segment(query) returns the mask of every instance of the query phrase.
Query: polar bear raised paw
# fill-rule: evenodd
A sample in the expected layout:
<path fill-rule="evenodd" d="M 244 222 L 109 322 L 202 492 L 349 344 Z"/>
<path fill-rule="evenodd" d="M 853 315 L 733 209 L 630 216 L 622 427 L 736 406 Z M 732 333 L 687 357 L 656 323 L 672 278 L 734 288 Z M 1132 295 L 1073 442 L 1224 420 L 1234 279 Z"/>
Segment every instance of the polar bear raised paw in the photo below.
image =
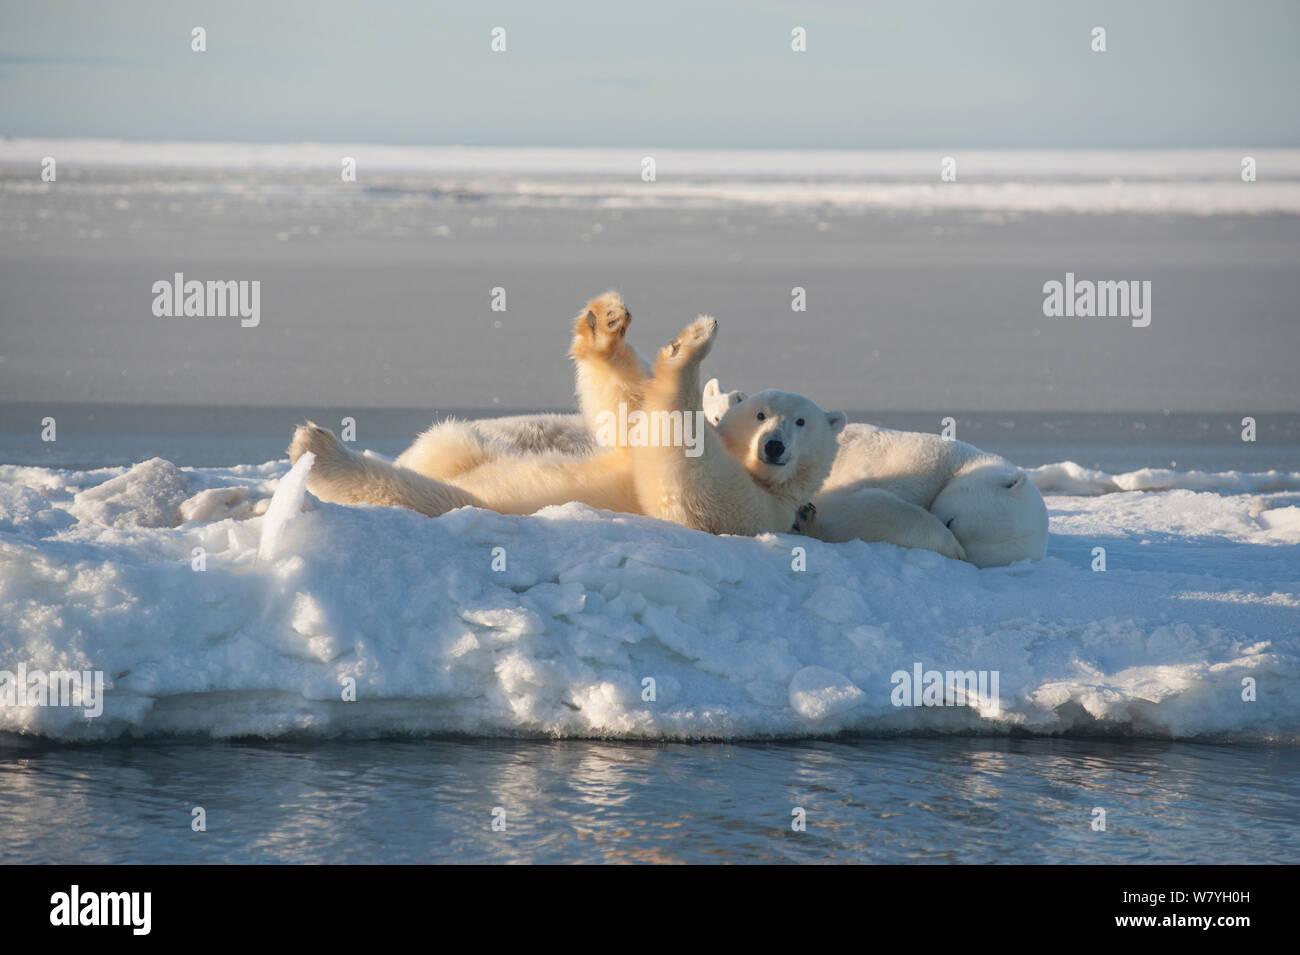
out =
<path fill-rule="evenodd" d="M 658 358 L 661 364 L 695 362 L 702 361 L 710 351 L 718 329 L 718 321 L 710 316 L 701 316 L 682 330 L 679 334 L 660 351 Z"/>
<path fill-rule="evenodd" d="M 611 291 L 590 301 L 583 313 L 575 319 L 574 328 L 575 339 L 582 341 L 595 354 L 607 354 L 615 349 L 626 336 L 632 317 L 618 293 Z"/>
<path fill-rule="evenodd" d="M 617 292 L 609 292 L 591 300 L 574 321 L 572 341 L 569 353 L 575 364 L 575 389 L 583 419 L 589 431 L 596 432 L 602 414 L 618 414 L 619 406 L 637 407 L 642 398 L 649 367 L 626 339 L 632 316 Z"/>

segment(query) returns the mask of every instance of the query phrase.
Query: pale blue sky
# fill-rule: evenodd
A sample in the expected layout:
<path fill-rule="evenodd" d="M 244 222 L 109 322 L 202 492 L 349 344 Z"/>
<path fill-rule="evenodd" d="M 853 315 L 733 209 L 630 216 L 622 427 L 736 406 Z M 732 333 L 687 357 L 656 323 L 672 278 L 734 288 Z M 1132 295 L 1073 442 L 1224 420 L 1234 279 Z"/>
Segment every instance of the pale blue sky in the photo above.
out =
<path fill-rule="evenodd" d="M 1300 145 L 1300 2 L 1291 0 L 1141 0 L 1137 2 L 1060 2 L 1028 0 L 807 3 L 609 2 L 341 2 L 334 0 L 225 0 L 219 2 L 0 0 L 0 135 L 271 141 L 301 140 L 433 144 L 754 147 L 1252 147 Z M 490 29 L 507 29 L 508 53 L 489 52 Z M 208 52 L 190 52 L 190 29 L 207 28 Z M 1090 30 L 1107 28 L 1108 52 L 1090 52 Z M 808 52 L 790 51 L 790 29 L 807 28 Z"/>

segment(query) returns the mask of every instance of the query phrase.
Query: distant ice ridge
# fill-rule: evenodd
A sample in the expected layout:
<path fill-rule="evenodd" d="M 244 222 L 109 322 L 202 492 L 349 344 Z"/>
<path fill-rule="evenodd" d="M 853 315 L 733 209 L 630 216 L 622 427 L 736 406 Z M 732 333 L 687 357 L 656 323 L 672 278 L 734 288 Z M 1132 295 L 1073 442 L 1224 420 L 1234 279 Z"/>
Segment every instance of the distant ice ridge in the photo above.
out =
<path fill-rule="evenodd" d="M 1300 491 L 1300 474 L 1274 471 L 1251 473 L 1235 471 L 1222 472 L 1182 471 L 1160 468 L 1145 468 L 1117 475 L 1084 467 L 1073 462 L 1060 462 L 1026 470 L 1034 483 L 1043 494 L 1095 495 L 1127 491 L 1160 491 L 1178 489 L 1230 492 L 1239 494 L 1290 491 Z"/>
<path fill-rule="evenodd" d="M 0 138 L 0 163 L 30 162 L 52 153 L 71 166 L 288 170 L 339 172 L 341 156 L 357 158 L 359 166 L 373 171 L 564 176 L 619 175 L 631 168 L 639 182 L 642 157 L 654 156 L 658 169 L 675 174 L 723 179 L 803 178 L 814 179 L 938 180 L 939 158 L 947 154 L 959 159 L 958 178 L 1051 182 L 1127 180 L 1156 181 L 1220 180 L 1226 175 L 1238 182 L 1241 158 L 1248 154 L 1257 159 L 1262 181 L 1300 181 L 1300 149 L 995 150 L 985 149 L 927 150 L 767 149 L 574 148 L 380 145 L 371 144 L 196 142 Z"/>
<path fill-rule="evenodd" d="M 883 544 L 828 544 L 796 536 L 716 537 L 661 522 L 566 505 L 521 518 L 464 508 L 434 521 L 404 510 L 301 504 L 302 469 L 289 476 L 286 461 L 224 469 L 182 469 L 156 458 L 134 466 L 82 472 L 0 465 L 0 670 L 103 670 L 105 715 L 90 721 L 77 709 L 0 706 L 0 730 L 76 741 L 183 733 L 215 738 L 460 733 L 478 735 L 722 738 L 809 737 L 829 734 L 1095 732 L 1208 739 L 1300 741 L 1300 493 L 1235 487 L 1219 493 L 1176 486 L 1209 478 L 1171 477 L 1172 490 L 1048 497 L 1053 533 L 1046 561 L 989 570 Z M 891 676 L 920 664 L 924 670 L 997 671 L 1000 706 L 980 698 L 974 707 L 895 707 Z M 805 548 L 806 571 L 792 569 L 794 547 Z M 1093 571 L 1096 546 L 1106 548 L 1106 571 Z"/>
<path fill-rule="evenodd" d="M 434 147 L 307 143 L 274 144 L 0 139 L 0 163 L 38 167 L 43 156 L 56 155 L 63 169 L 189 171 L 201 176 L 212 170 L 245 175 L 303 173 L 303 189 L 337 179 L 342 157 L 356 159 L 361 184 L 376 177 L 408 177 L 412 188 L 433 183 L 512 205 L 713 206 L 731 203 L 801 207 L 823 205 L 931 211 L 954 210 L 1223 214 L 1300 213 L 1300 149 L 1049 150 L 741 150 L 568 148 Z M 956 160 L 957 181 L 940 182 L 940 161 L 948 154 Z M 1242 183 L 1241 162 L 1247 154 L 1256 160 L 1257 182 Z M 46 188 L 39 180 L 0 181 L 8 191 Z M 643 158 L 655 159 L 656 181 L 641 180 Z M 62 177 L 68 188 L 94 188 Z M 238 189 L 238 181 L 222 180 L 221 189 Z M 158 189 L 173 189 L 175 184 L 159 182 Z M 343 199 L 341 190 L 322 195 Z"/>

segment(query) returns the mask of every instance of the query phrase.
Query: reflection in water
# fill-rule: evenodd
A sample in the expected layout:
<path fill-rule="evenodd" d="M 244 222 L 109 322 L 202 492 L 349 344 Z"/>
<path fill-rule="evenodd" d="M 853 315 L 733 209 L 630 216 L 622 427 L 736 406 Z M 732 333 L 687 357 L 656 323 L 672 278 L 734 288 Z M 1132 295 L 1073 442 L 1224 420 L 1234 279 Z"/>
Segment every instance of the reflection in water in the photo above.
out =
<path fill-rule="evenodd" d="M 911 739 L 730 744 L 673 744 L 438 739 L 312 743 L 163 743 L 51 749 L 0 741 L 0 862 L 906 862 L 1292 862 L 1300 852 L 1300 751 L 1295 748 L 1066 740 Z M 191 809 L 206 809 L 207 832 L 191 832 Z M 806 810 L 807 831 L 791 831 L 792 809 Z M 1106 832 L 1092 830 L 1093 809 L 1106 809 Z M 505 830 L 492 829 L 495 810 L 502 810 Z"/>

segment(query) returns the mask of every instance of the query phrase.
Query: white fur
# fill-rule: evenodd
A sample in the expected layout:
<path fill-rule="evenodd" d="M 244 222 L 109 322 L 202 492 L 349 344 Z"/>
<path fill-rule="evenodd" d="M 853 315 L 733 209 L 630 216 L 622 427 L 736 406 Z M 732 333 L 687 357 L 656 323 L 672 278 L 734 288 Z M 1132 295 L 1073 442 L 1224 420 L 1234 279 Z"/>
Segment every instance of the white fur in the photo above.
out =
<path fill-rule="evenodd" d="M 413 444 L 396 459 L 395 464 L 432 478 L 445 480 L 502 457 L 525 454 L 557 453 L 562 455 L 585 456 L 596 450 L 592 434 L 578 414 L 536 414 L 467 421 L 451 418 L 435 424 L 420 435 Z"/>
<path fill-rule="evenodd" d="M 297 431 L 289 453 L 294 461 L 308 449 L 317 455 L 307 487 L 326 501 L 405 506 L 432 516 L 463 505 L 483 506 L 508 513 L 530 513 L 546 505 L 578 501 L 600 508 L 651 515 L 715 533 L 751 534 L 796 529 L 828 541 L 879 540 L 928 549 L 984 567 L 1044 556 L 1048 521 L 1040 494 L 1014 465 L 962 442 L 947 442 L 934 435 L 892 431 L 863 424 L 846 426 L 843 413 L 824 411 L 806 397 L 783 392 L 725 393 L 715 378 L 699 389 L 699 364 L 712 346 L 718 323 L 703 316 L 660 352 L 652 374 L 624 338 L 631 318 L 617 292 L 595 298 L 575 320 L 572 354 L 581 415 L 528 415 L 474 422 L 448 420 L 428 429 L 393 463 L 347 451 L 328 431 L 309 425 Z M 597 449 L 589 426 L 595 417 L 622 401 L 647 411 L 700 412 L 713 424 L 702 429 L 703 453 L 693 457 L 677 446 Z M 772 440 L 781 443 L 777 460 L 769 454 Z"/>
<path fill-rule="evenodd" d="M 434 517 L 461 506 L 477 506 L 513 514 L 530 514 L 547 505 L 578 501 L 600 509 L 641 513 L 625 457 L 606 452 L 582 458 L 559 453 L 491 455 L 477 463 L 460 459 L 455 464 L 452 475 L 436 476 L 421 473 L 401 462 L 411 463 L 410 449 L 392 463 L 345 449 L 332 433 L 309 422 L 296 430 L 289 452 L 291 462 L 309 450 L 317 456 L 306 486 L 319 499 L 332 503 L 401 506 Z M 468 454 L 475 453 L 471 443 L 459 440 L 472 432 L 452 428 L 446 435 L 454 446 Z"/>
<path fill-rule="evenodd" d="M 1047 548 L 1047 517 L 1040 493 L 1016 466 L 963 442 L 950 442 L 930 434 L 894 431 L 860 423 L 845 425 L 835 463 L 827 480 L 810 499 L 817 509 L 815 519 L 800 524 L 803 531 L 826 541 L 869 540 L 928 549 L 984 567 L 1004 565 L 1023 559 L 1041 559 Z M 548 450 L 563 455 L 588 456 L 597 448 L 580 414 L 539 414 L 473 421 L 445 420 L 427 431 L 396 462 L 431 477 L 447 479 L 476 463 Z M 703 388 L 701 406 L 709 420 L 716 423 L 747 398 L 742 392 L 723 393 L 714 378 Z M 742 416 L 730 418 L 731 444 L 753 450 L 757 433 L 742 441 L 735 436 Z"/>
<path fill-rule="evenodd" d="M 845 423 L 843 413 L 824 411 L 805 397 L 769 391 L 759 396 L 768 418 L 763 427 L 718 430 L 704 423 L 701 455 L 687 455 L 682 447 L 646 446 L 631 448 L 632 475 L 644 512 L 704 531 L 747 535 L 790 531 L 798 512 L 829 473 L 837 448 L 835 436 Z M 717 331 L 717 321 L 705 315 L 689 326 L 659 354 L 652 379 L 644 383 L 643 410 L 650 413 L 679 410 L 704 417 L 698 367 L 711 348 Z M 777 434 L 788 434 L 778 459 L 761 453 L 764 441 Z M 803 429 L 793 426 L 796 417 L 807 422 Z"/>
<path fill-rule="evenodd" d="M 577 501 L 602 509 L 645 514 L 714 533 L 746 534 L 789 531 L 798 513 L 830 471 L 837 447 L 834 436 L 845 424 L 842 412 L 826 412 L 802 397 L 770 391 L 760 396 L 773 424 L 751 439 L 743 428 L 729 430 L 731 445 L 708 423 L 703 426 L 702 453 L 690 456 L 683 447 L 663 446 L 603 449 L 586 456 L 537 448 L 569 443 L 574 449 L 582 444 L 575 429 L 583 425 L 563 416 L 522 417 L 486 423 L 448 421 L 427 431 L 393 463 L 349 451 L 327 430 L 309 423 L 296 431 L 288 453 L 293 462 L 310 450 L 317 457 L 306 486 L 320 499 L 335 503 L 403 506 L 433 517 L 462 506 L 480 506 L 506 513 L 527 514 L 549 505 Z M 717 322 L 705 316 L 690 325 L 660 354 L 653 379 L 645 383 L 643 410 L 703 415 L 698 369 L 716 334 Z M 763 440 L 789 432 L 778 460 L 761 454 Z"/>
<path fill-rule="evenodd" d="M 1048 521 L 1043 498 L 1023 471 L 1004 459 L 963 442 L 946 440 L 934 434 L 895 431 L 857 422 L 846 427 L 840 439 L 840 449 L 829 477 L 812 500 L 817 515 L 804 532 L 825 540 L 886 540 L 960 556 L 980 567 L 1003 565 L 1024 559 L 1040 559 L 1046 554 Z M 704 387 L 705 414 L 725 431 L 732 417 L 743 413 L 745 398 L 740 392 L 724 393 L 714 378 Z M 952 554 L 951 537 L 960 545 L 960 554 Z"/>

